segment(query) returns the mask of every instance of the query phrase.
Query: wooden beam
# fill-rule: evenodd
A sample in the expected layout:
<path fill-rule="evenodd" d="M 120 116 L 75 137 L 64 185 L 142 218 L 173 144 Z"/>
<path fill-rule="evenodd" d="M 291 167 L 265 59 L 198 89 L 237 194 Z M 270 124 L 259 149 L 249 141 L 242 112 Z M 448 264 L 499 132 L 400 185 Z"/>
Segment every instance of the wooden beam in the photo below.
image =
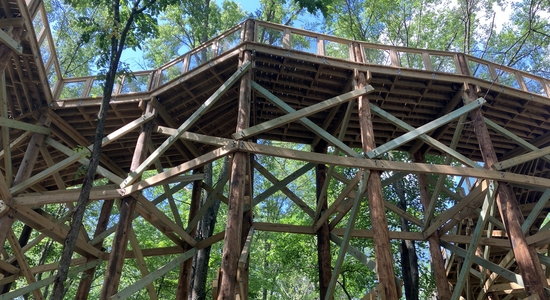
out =
<path fill-rule="evenodd" d="M 2 43 L 6 45 L 15 52 L 20 55 L 24 54 L 23 53 L 23 49 L 22 46 L 11 37 L 5 31 L 0 29 L 0 43 Z"/>
<path fill-rule="evenodd" d="M 164 275 L 181 264 L 185 261 L 191 258 L 196 254 L 197 250 L 196 248 L 193 248 L 188 251 L 174 259 L 158 269 L 152 272 L 148 275 L 144 277 L 112 296 L 107 299 L 113 300 L 116 299 L 126 299 L 132 296 L 132 295 L 158 278 Z"/>
<path fill-rule="evenodd" d="M 476 168 L 482 168 L 477 163 L 471 160 L 449 147 L 425 134 L 423 134 L 418 137 L 431 146 L 441 151 L 450 155 L 459 161 L 471 167 Z M 411 126 L 378 107 L 375 105 L 371 105 L 371 111 L 379 116 L 392 123 L 400 128 L 409 132 L 415 130 L 415 128 Z"/>
<path fill-rule="evenodd" d="M 360 262 L 371 270 L 371 271 L 376 272 L 376 264 L 374 260 L 370 259 L 367 255 L 362 252 L 364 251 L 359 250 L 351 245 L 348 245 L 348 247 L 347 252 Z M 343 240 L 333 233 L 330 233 L 330 238 L 335 244 L 339 246 L 342 245 Z"/>
<path fill-rule="evenodd" d="M 465 258 L 456 283 L 453 291 L 452 298 L 454 300 L 458 300 L 462 292 L 464 285 L 465 280 L 468 275 L 469 278 L 469 272 L 474 260 L 475 253 L 481 237 L 482 232 L 485 227 L 487 223 L 488 216 L 495 199 L 496 188 L 497 190 L 496 184 L 490 182 L 488 190 L 483 205 L 482 212 L 479 217 L 474 232 L 472 236 L 472 241 L 469 246 L 466 255 L 463 257 Z"/>
<path fill-rule="evenodd" d="M 359 157 L 359 154 L 341 141 L 342 140 L 336 138 L 314 123 L 305 117 L 300 119 L 299 118 L 299 122 L 329 143 L 333 144 L 335 146 L 340 149 L 347 154 L 354 157 Z M 267 90 L 258 84 L 252 81 L 252 87 L 258 92 L 265 97 L 279 108 L 288 114 L 296 113 L 296 110 L 294 109 Z M 349 103 L 351 107 L 353 97 Z"/>
<path fill-rule="evenodd" d="M 222 274 L 220 286 L 220 294 L 218 298 L 231 300 L 235 299 L 235 289 L 237 277 L 238 261 L 241 251 L 241 240 L 245 199 L 244 199 L 246 187 L 247 165 L 248 156 L 242 152 L 236 152 L 233 156 L 230 170 L 228 207 L 221 264 Z M 247 71 L 242 77 L 240 81 L 236 132 L 244 130 L 249 126 L 250 122 L 251 102 L 251 86 L 252 76 L 251 71 Z M 244 25 L 243 34 L 244 40 L 252 40 L 254 33 L 254 20 L 247 20 Z M 239 64 L 248 64 L 253 62 L 252 51 L 244 51 Z"/>
<path fill-rule="evenodd" d="M 252 204 L 253 207 L 262 201 L 269 197 L 276 192 L 304 174 L 311 170 L 316 164 L 312 163 L 308 163 L 301 167 L 297 170 L 292 173 L 276 184 L 273 185 L 255 197 L 254 198 Z"/>
<path fill-rule="evenodd" d="M 0 117 L 0 126 L 9 128 L 13 128 L 38 133 L 49 135 L 50 133 L 50 129 L 46 127 L 36 125 L 7 118 L 8 117 Z"/>
<path fill-rule="evenodd" d="M 234 139 L 238 140 L 247 138 L 269 130 L 280 126 L 306 117 L 326 109 L 351 100 L 357 97 L 370 93 L 374 90 L 371 86 L 366 86 L 366 87 L 349 92 L 341 95 L 307 107 L 263 123 L 238 131 L 232 135 Z"/>
<path fill-rule="evenodd" d="M 180 125 L 174 134 L 173 134 L 167 139 L 148 157 L 122 182 L 121 187 L 123 188 L 128 186 L 134 182 L 141 174 L 147 168 L 157 159 L 185 132 L 207 111 L 208 111 L 217 100 L 221 98 L 226 91 L 230 89 L 237 80 L 250 69 L 252 63 L 248 62 L 240 66 L 238 70 L 212 95 L 196 110 L 193 113 L 184 123 Z"/>
<path fill-rule="evenodd" d="M 227 145 L 214 150 L 194 159 L 191 160 L 151 177 L 121 189 L 127 195 L 140 191 L 146 188 L 160 184 L 164 181 L 188 171 L 206 164 L 219 158 L 227 155 L 237 150 L 237 145 L 233 143 Z"/>
<path fill-rule="evenodd" d="M 299 207 L 307 214 L 313 219 L 315 212 L 311 209 L 307 203 L 306 203 L 299 197 L 293 192 L 285 186 L 281 188 L 282 192 Z M 254 159 L 253 164 L 254 168 L 260 172 L 263 176 L 273 184 L 276 184 L 280 181 L 276 177 L 272 175 L 269 171 L 256 161 Z"/>
<path fill-rule="evenodd" d="M 274 156 L 317 163 L 325 163 L 329 161 L 333 164 L 346 167 L 367 168 L 372 170 L 387 171 L 393 171 L 410 173 L 443 174 L 454 176 L 461 176 L 495 180 L 526 185 L 530 186 L 547 188 L 550 184 L 550 179 L 539 177 L 482 169 L 418 163 L 409 163 L 381 160 L 361 159 L 350 157 L 345 157 L 295 150 L 266 145 L 262 145 L 249 142 L 241 142 L 240 151 Z"/>
<path fill-rule="evenodd" d="M 506 279 L 517 283 L 523 286 L 523 281 L 520 275 L 501 267 L 494 263 L 477 256 L 473 256 L 473 262 L 486 268 L 493 272 L 498 273 L 502 277 Z M 443 247 L 464 258 L 467 255 L 467 251 L 448 242 L 442 240 L 440 242 Z"/>
<path fill-rule="evenodd" d="M 369 151 L 366 154 L 369 158 L 373 158 L 379 156 L 404 144 L 426 133 L 448 123 L 457 118 L 473 110 L 482 106 L 486 101 L 482 98 L 478 98 L 478 99 L 450 113 L 431 122 L 427 124 L 417 128 L 387 143 Z"/>
<path fill-rule="evenodd" d="M 365 195 L 367 186 L 368 178 L 370 174 L 364 170 L 361 175 L 361 181 L 359 184 L 359 190 L 355 197 L 353 207 L 350 213 L 348 221 L 342 242 L 340 245 L 340 249 L 338 257 L 336 262 L 334 268 L 325 299 L 326 300 L 332 299 L 337 280 L 340 274 L 340 271 L 344 261 L 345 256 L 347 252 L 349 241 L 351 237 L 351 233 L 355 226 L 355 221 L 359 212 L 361 202 Z"/>
<path fill-rule="evenodd" d="M 131 226 L 129 229 L 129 241 L 136 258 L 136 262 L 143 278 L 149 275 L 149 271 L 141 250 L 140 246 L 134 231 Z M 146 287 L 149 298 L 150 299 L 154 300 L 158 299 L 153 283 L 148 283 Z"/>
<path fill-rule="evenodd" d="M 377 272 L 379 282 L 385 286 L 384 292 L 387 299 L 398 299 L 397 290 L 393 267 L 393 260 L 390 241 L 389 240 L 389 232 L 382 193 L 381 176 L 380 171 L 367 168 L 364 169 L 371 171 L 367 184 L 367 193 L 370 211 L 370 217 L 373 230 L 377 232 L 377 236 L 374 239 L 374 248 L 376 256 Z M 362 148 L 364 153 L 376 153 L 376 151 L 370 152 L 376 148 L 374 137 L 374 130 L 369 99 L 365 96 L 358 97 L 358 109 Z M 363 88 L 367 84 L 364 73 L 358 71 L 357 78 L 357 84 L 356 88 Z M 361 49 L 356 43 L 354 49 L 356 57 L 361 57 Z"/>
<path fill-rule="evenodd" d="M 4 156 L 3 155 L 4 160 L 5 180 L 7 187 L 11 186 L 11 182 L 13 177 L 13 167 L 12 156 L 11 151 L 9 127 L 3 125 L 1 129 L 2 145 L 2 149 Z M 0 74 L 0 118 L 8 118 L 8 102 L 10 102 L 7 96 L 7 88 L 5 78 L 5 72 L 2 71 Z M 4 195 L 6 190 L 0 181 L 0 190 L 5 190 L 1 193 Z M 5 202 L 10 198 L 4 198 Z"/>
<path fill-rule="evenodd" d="M 509 168 L 526 162 L 532 160 L 545 156 L 546 156 L 550 154 L 550 146 L 540 149 L 534 150 L 525 154 L 514 157 L 504 161 L 499 162 L 496 167 L 497 170 L 504 170 Z"/>
<path fill-rule="evenodd" d="M 439 227 L 445 224 L 448 220 L 452 218 L 456 215 L 463 209 L 473 203 L 479 202 L 480 205 L 473 205 L 478 208 L 481 204 L 480 199 L 486 195 L 488 186 L 487 182 L 484 180 L 479 184 L 477 184 L 471 192 L 459 202 L 452 207 L 446 210 L 440 214 L 436 218 L 423 233 L 426 237 L 430 235 L 436 231 Z"/>
<path fill-rule="evenodd" d="M 53 283 L 56 277 L 57 276 L 51 276 L 45 279 L 40 280 L 11 292 L 0 295 L 0 300 L 4 300 L 15 299 L 31 292 L 42 288 Z M 95 267 L 101 263 L 101 260 L 97 259 L 83 265 L 70 270 L 68 276 L 72 277 L 77 275 L 82 272 Z"/>
<path fill-rule="evenodd" d="M 12 230 L 10 229 L 8 236 L 8 240 L 20 266 L 22 272 L 28 284 L 32 284 L 36 282 L 35 278 L 31 271 L 27 261 L 21 250 L 19 243 Z M 33 289 L 32 293 L 35 299 L 45 300 L 44 298 L 40 290 L 41 289 Z"/>

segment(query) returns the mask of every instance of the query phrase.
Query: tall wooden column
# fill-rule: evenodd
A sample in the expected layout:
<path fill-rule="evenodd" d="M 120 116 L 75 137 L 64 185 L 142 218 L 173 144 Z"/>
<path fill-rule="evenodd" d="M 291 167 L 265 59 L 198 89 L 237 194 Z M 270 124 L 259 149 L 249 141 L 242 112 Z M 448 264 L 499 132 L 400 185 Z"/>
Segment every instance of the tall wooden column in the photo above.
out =
<path fill-rule="evenodd" d="M 235 292 L 238 261 L 240 256 L 244 203 L 247 158 L 247 154 L 243 152 L 235 152 L 231 164 L 230 188 L 228 202 L 228 213 L 227 217 L 222 258 L 222 275 L 219 295 L 218 299 L 235 299 Z M 236 132 L 243 130 L 249 126 L 251 97 L 251 71 L 249 70 L 241 78 Z M 243 29 L 243 40 L 248 41 L 253 39 L 254 29 L 254 24 L 253 20 L 247 20 Z M 249 50 L 242 52 L 241 64 L 252 60 L 252 54 Z"/>
<path fill-rule="evenodd" d="M 435 277 L 438 299 L 443 300 L 450 300 L 452 295 L 448 285 L 445 265 L 444 263 L 437 232 L 433 232 L 427 239 L 429 244 L 429 248 L 431 260 Z M 427 176 L 423 173 L 417 173 L 421 204 L 425 212 L 429 209 L 431 198 L 429 194 Z M 417 152 L 414 155 L 415 162 L 422 162 L 424 161 L 422 153 Z"/>
<path fill-rule="evenodd" d="M 120 280 L 122 267 L 124 262 L 129 236 L 129 230 L 132 225 L 133 215 L 137 202 L 133 197 L 125 197 L 121 200 L 120 209 L 119 222 L 115 234 L 104 279 L 104 283 L 100 293 L 100 299 L 107 299 L 111 296 L 117 293 Z M 130 171 L 134 171 L 144 160 L 147 154 L 147 144 L 151 137 L 153 123 L 150 121 L 143 125 L 137 141 L 131 164 Z M 153 108 L 150 100 L 146 109 L 146 113 L 153 112 Z"/>
<path fill-rule="evenodd" d="M 498 182 L 496 201 L 506 231 L 527 292 L 531 294 L 535 294 L 544 300 L 549 300 L 548 296 L 546 296 L 545 289 L 548 285 L 537 254 L 534 249 L 527 244 L 525 236 L 522 231 L 521 226 L 524 222 L 524 218 L 513 193 L 506 182 Z M 484 121 L 483 114 L 481 108 L 471 111 L 470 116 L 474 126 L 476 137 L 478 141 L 485 165 L 485 168 L 490 169 L 498 162 L 497 156 L 491 141 L 488 129 Z M 466 92 L 467 102 L 475 101 L 477 98 L 474 85 L 469 84 Z M 459 55 L 459 62 L 463 74 L 470 74 L 466 59 L 463 55 Z"/>
<path fill-rule="evenodd" d="M 398 299 L 397 289 L 394 274 L 392 252 L 389 237 L 389 230 L 385 213 L 385 208 L 382 193 L 381 175 L 380 171 L 371 170 L 367 183 L 367 193 L 369 204 L 372 229 L 376 234 L 373 239 L 374 243 L 376 259 L 376 267 L 379 283 L 383 283 L 386 299 Z M 364 153 L 376 148 L 370 106 L 367 96 L 360 96 L 358 99 L 358 110 L 362 145 Z M 364 73 L 358 72 L 356 80 L 358 88 L 364 88 L 367 84 Z M 363 62 L 361 50 L 358 44 L 354 44 L 354 49 L 356 61 Z"/>
<path fill-rule="evenodd" d="M 317 238 L 318 269 L 319 277 L 320 299 L 327 299 L 326 296 L 332 274 L 330 246 L 330 231 L 328 221 L 325 221 L 316 232 Z M 322 198 L 318 198 L 322 195 L 322 191 L 326 178 L 326 165 L 322 164 L 317 164 L 316 169 L 316 192 L 317 202 L 322 204 L 322 211 L 326 211 L 328 209 L 326 192 Z M 326 142 L 322 141 L 314 148 L 314 152 L 322 153 L 326 153 Z"/>
<path fill-rule="evenodd" d="M 191 280 L 193 259 L 187 259 L 180 267 L 180 271 L 179 276 L 176 296 L 176 300 L 187 300 L 191 292 L 190 284 Z M 202 180 L 198 180 L 193 182 L 192 194 L 191 199 L 191 204 L 189 210 L 188 225 L 195 216 L 199 208 L 201 199 L 202 191 Z M 196 237 L 196 230 L 197 226 L 194 226 L 189 233 L 191 237 Z M 195 169 L 193 173 L 204 173 L 204 167 L 198 168 L 200 169 Z M 188 243 L 184 248 L 184 253 L 192 248 Z"/>

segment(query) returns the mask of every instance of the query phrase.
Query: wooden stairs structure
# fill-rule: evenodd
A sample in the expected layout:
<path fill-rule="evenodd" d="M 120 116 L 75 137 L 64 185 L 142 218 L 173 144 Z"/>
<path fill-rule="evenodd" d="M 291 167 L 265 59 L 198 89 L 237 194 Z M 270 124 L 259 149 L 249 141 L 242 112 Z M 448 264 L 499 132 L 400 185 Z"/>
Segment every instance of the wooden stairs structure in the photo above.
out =
<path fill-rule="evenodd" d="M 217 293 L 246 300 L 246 272 L 254 230 L 315 235 L 321 231 L 339 250 L 338 261 L 328 262 L 328 280 L 319 284 L 330 299 L 346 253 L 376 270 L 385 299 L 397 299 L 389 239 L 428 240 L 439 290 L 451 286 L 452 299 L 485 299 L 520 299 L 531 297 L 546 299 L 550 235 L 550 225 L 543 225 L 550 207 L 550 90 L 549 80 L 460 53 L 404 48 L 353 41 L 256 20 L 248 20 L 156 70 L 135 72 L 133 79 L 122 77 L 111 99 L 97 179 L 103 179 L 104 185 L 94 187 L 89 202 L 112 202 L 116 199 L 131 198 L 137 202 L 135 212 L 173 243 L 170 247 L 143 248 L 131 233 L 125 257 L 145 264 L 144 256 L 177 255 L 172 261 L 152 273 L 141 267 L 142 278 L 111 295 L 109 299 L 126 299 L 144 288 L 155 299 L 154 281 L 167 272 L 184 265 L 198 250 L 224 240 L 224 259 Z M 81 168 L 90 162 L 85 155 L 94 138 L 101 82 L 94 77 L 62 78 L 43 3 L 39 0 L 0 0 L 0 124 L 1 128 L 0 195 L 3 202 L 0 222 L 2 299 L 12 299 L 31 293 L 34 299 L 43 299 L 42 289 L 53 282 L 53 278 L 36 280 L 36 274 L 57 269 L 57 263 L 37 264 L 24 256 L 43 239 L 63 243 L 74 202 L 78 199 Z M 192 182 L 215 195 L 208 204 L 219 199 L 228 204 L 227 229 L 205 240 L 196 240 L 192 230 L 206 209 L 164 212 L 156 206 L 162 201 L 172 202 L 176 190 L 167 184 L 179 183 L 178 188 Z M 310 226 L 254 222 L 249 209 L 265 199 L 257 196 L 281 190 L 311 218 Z M 104 240 L 114 235 L 117 225 L 92 232 L 83 229 L 78 240 L 71 275 L 85 274 L 112 257 L 102 246 Z M 287 185 L 309 170 L 317 170 L 323 181 L 337 180 L 349 186 L 326 206 L 305 203 Z M 424 205 L 424 217 L 418 218 L 402 210 L 381 196 L 382 187 L 410 174 L 417 176 Z M 226 155 L 230 157 L 229 195 L 204 183 L 200 167 Z M 272 156 L 308 162 L 304 167 L 280 181 L 253 159 L 254 155 Z M 385 214 L 395 213 L 422 229 L 417 232 L 389 231 Z M 374 239 L 376 267 L 370 258 L 349 244 L 351 238 Z M 289 149 L 257 142 L 265 139 L 310 145 L 316 152 Z M 449 176 L 472 186 L 462 193 L 444 188 L 442 181 Z M 415 162 L 396 162 L 384 159 L 384 154 L 393 150 L 407 151 Z M 434 214 L 439 193 L 447 193 L 457 204 Z M 255 173 L 274 183 L 270 191 L 252 191 Z M 66 207 L 70 213 L 57 219 L 43 209 L 46 205 Z M 150 200 L 142 193 L 157 185 L 167 187 L 163 196 Z M 147 156 L 132 173 L 130 169 L 136 149 L 145 149 Z M 372 218 L 373 230 L 355 229 L 354 222 L 362 218 Z M 350 179 L 334 170 L 333 166 L 353 167 L 357 175 Z M 425 154 L 445 156 L 444 164 L 423 163 Z M 360 202 L 369 200 L 370 215 L 360 214 Z M 20 245 L 22 223 L 31 230 L 28 238 Z M 150 140 L 139 139 L 142 128 L 150 128 Z M 145 170 L 159 170 L 152 178 L 140 178 Z M 27 285 L 9 288 L 22 275 Z M 318 195 L 326 195 L 326 185 L 317 184 Z M 185 227 L 178 218 L 188 214 L 189 224 Z M 444 262 L 441 249 L 448 254 Z"/>

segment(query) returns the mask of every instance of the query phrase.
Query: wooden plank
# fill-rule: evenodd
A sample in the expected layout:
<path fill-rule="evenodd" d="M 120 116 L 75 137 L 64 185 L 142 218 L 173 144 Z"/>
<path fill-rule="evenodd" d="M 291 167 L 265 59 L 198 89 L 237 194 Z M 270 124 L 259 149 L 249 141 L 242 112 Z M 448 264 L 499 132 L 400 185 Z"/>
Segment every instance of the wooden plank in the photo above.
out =
<path fill-rule="evenodd" d="M 294 121 L 304 118 L 308 116 L 345 102 L 347 102 L 359 96 L 370 93 L 375 90 L 370 86 L 366 86 L 365 88 L 355 90 L 310 106 L 263 123 L 244 129 L 233 134 L 233 138 L 238 140 L 247 138 Z"/>
<path fill-rule="evenodd" d="M 4 260 L 0 260 L 0 268 L 10 273 L 15 275 L 19 274 L 20 268 L 17 267 L 9 263 Z"/>
<path fill-rule="evenodd" d="M 188 171 L 206 164 L 212 161 L 236 151 L 237 144 L 231 143 L 207 153 L 201 156 L 181 164 L 168 170 L 134 184 L 121 189 L 127 195 L 140 191 L 146 188 L 160 184 L 164 181 Z M 120 185 L 124 187 L 124 184 Z"/>
<path fill-rule="evenodd" d="M 249 255 L 251 250 L 251 245 L 254 233 L 254 227 L 253 225 L 250 229 L 246 239 L 246 241 L 242 250 L 239 260 L 238 264 L 238 268 L 242 269 L 247 267 Z"/>
<path fill-rule="evenodd" d="M 214 201 L 218 200 L 218 194 L 220 194 L 225 186 L 229 178 L 228 172 L 224 177 L 219 180 L 216 187 L 213 191 L 209 193 L 208 197 L 192 220 L 188 222 L 188 227 L 184 230 L 189 233 L 191 229 L 195 227 L 207 211 L 209 207 L 213 204 Z"/>
<path fill-rule="evenodd" d="M 484 118 L 484 121 L 487 126 L 492 129 L 496 131 L 515 142 L 520 146 L 528 150 L 535 151 L 539 150 L 540 149 L 531 144 L 527 142 L 513 133 L 492 121 L 490 119 Z M 550 162 L 550 156 L 548 155 L 543 157 L 546 161 Z M 495 168 L 499 169 L 499 163 L 495 164 Z"/>
<path fill-rule="evenodd" d="M 488 218 L 487 218 L 494 203 L 497 186 L 497 183 L 490 182 L 488 190 L 483 205 L 482 212 L 479 216 L 474 232 L 472 236 L 472 241 L 469 246 L 456 283 L 453 292 L 451 300 L 457 300 L 462 293 L 463 288 L 466 277 L 469 277 L 470 269 L 473 263 L 473 259 L 482 234 L 483 230 L 486 226 Z"/>
<path fill-rule="evenodd" d="M 13 167 L 11 150 L 10 139 L 9 127 L 3 125 L 1 129 L 2 142 L 4 157 L 4 168 L 6 176 L 5 180 L 8 187 L 11 186 L 11 182 L 13 177 Z M 5 78 L 5 72 L 0 73 L 0 117 L 8 119 L 8 102 L 10 102 L 7 96 L 7 88 Z M 4 189 L 4 187 L 0 187 L 0 189 Z M 3 198 L 6 200 L 9 198 Z"/>
<path fill-rule="evenodd" d="M 306 118 L 302 118 L 298 120 L 305 126 L 311 130 L 316 134 L 321 137 L 329 143 L 333 144 L 347 154 L 351 156 L 357 157 L 361 156 L 355 151 L 341 141 L 342 139 L 338 139 L 336 138 L 325 130 Z M 258 84 L 252 81 L 252 87 L 258 92 L 265 97 L 274 104 L 280 109 L 284 111 L 288 114 L 297 112 L 294 109 L 267 90 Z M 352 102 L 350 100 L 350 107 Z"/>
<path fill-rule="evenodd" d="M 121 187 L 123 188 L 128 186 L 138 179 L 141 174 L 147 168 L 157 159 L 185 132 L 207 111 L 215 104 L 217 100 L 221 98 L 226 91 L 230 89 L 237 80 L 251 68 L 251 62 L 246 62 L 219 88 L 196 110 L 193 113 L 184 123 L 180 125 L 174 134 L 173 134 L 167 139 L 148 157 L 122 182 Z"/>
<path fill-rule="evenodd" d="M 316 164 L 312 163 L 308 163 L 303 166 L 286 177 L 284 179 L 273 185 L 255 197 L 254 198 L 252 204 L 253 207 L 262 201 L 266 199 L 279 190 L 304 174 L 311 170 Z"/>
<path fill-rule="evenodd" d="M 340 166 L 365 168 L 373 170 L 405 172 L 410 173 L 443 174 L 454 176 L 461 176 L 495 180 L 506 182 L 523 184 L 529 186 L 547 188 L 550 184 L 550 179 L 532 176 L 482 169 L 418 163 L 411 163 L 397 162 L 382 160 L 361 159 L 349 157 L 336 156 L 282 148 L 273 146 L 261 145 L 249 142 L 241 142 L 241 151 L 260 154 L 318 163 L 326 163 L 327 161 Z"/>
<path fill-rule="evenodd" d="M 348 245 L 348 247 L 347 252 L 364 265 L 368 267 L 371 271 L 376 272 L 376 264 L 374 260 L 370 259 L 367 255 L 362 252 L 364 251 L 359 250 L 351 245 Z M 342 245 L 342 239 L 333 233 L 330 234 L 330 239 L 338 246 Z"/>
<path fill-rule="evenodd" d="M 110 300 L 119 299 L 126 299 L 130 297 L 135 293 L 165 274 L 175 268 L 188 259 L 192 258 L 196 254 L 197 250 L 196 248 L 193 248 L 188 251 L 174 259 L 158 269 L 152 272 L 148 275 L 142 278 L 109 298 Z"/>
<path fill-rule="evenodd" d="M 43 134 L 48 135 L 50 134 L 50 129 L 46 127 L 36 125 L 7 118 L 8 117 L 0 117 L 0 126 L 10 128 L 20 129 L 22 130 L 34 132 Z"/>
<path fill-rule="evenodd" d="M 56 277 L 57 276 L 50 276 L 50 277 L 33 283 L 26 286 L 18 289 L 14 291 L 0 295 L 0 300 L 6 300 L 15 299 L 31 292 L 35 290 L 39 290 L 40 288 L 44 287 L 53 283 Z M 101 263 L 101 260 L 97 259 L 83 265 L 70 270 L 68 274 L 71 277 L 76 276 L 82 272 L 94 267 L 95 267 Z"/>
<path fill-rule="evenodd" d="M 6 45 L 15 52 L 20 55 L 24 54 L 23 53 L 23 49 L 22 46 L 11 37 L 3 30 L 0 30 L 0 43 L 2 43 Z"/>
<path fill-rule="evenodd" d="M 497 170 L 504 170 L 509 168 L 541 157 L 546 156 L 550 154 L 550 146 L 544 148 L 535 150 L 503 161 L 498 162 L 495 166 Z"/>
<path fill-rule="evenodd" d="M 226 145 L 234 140 L 229 139 L 211 136 L 195 133 L 189 132 L 185 132 L 181 134 L 180 139 L 192 141 L 220 147 Z M 172 135 L 176 133 L 176 129 L 171 128 L 162 126 L 157 126 L 153 128 L 155 132 L 167 135 Z"/>
<path fill-rule="evenodd" d="M 15 255 L 20 266 L 22 272 L 28 284 L 32 284 L 36 282 L 35 278 L 31 271 L 27 261 L 22 251 L 18 241 L 14 234 L 12 229 L 10 229 L 8 235 L 8 239 L 11 247 Z M 43 300 L 44 298 L 40 290 L 35 288 L 32 292 L 35 299 Z"/>
<path fill-rule="evenodd" d="M 494 263 L 477 256 L 473 256 L 473 262 L 486 268 L 491 271 L 496 273 L 510 281 L 515 282 L 523 286 L 523 281 L 521 275 L 517 274 L 502 267 L 501 267 Z M 448 242 L 441 240 L 440 242 L 442 247 L 443 247 L 464 258 L 467 254 L 467 251 L 452 244 Z"/>
<path fill-rule="evenodd" d="M 134 231 L 132 227 L 129 227 L 129 241 L 136 258 L 136 262 L 143 278 L 150 274 L 148 269 L 136 236 Z M 146 287 L 148 293 L 149 299 L 154 299 L 152 300 L 158 299 L 153 283 L 148 283 Z"/>
<path fill-rule="evenodd" d="M 419 138 L 431 146 L 441 151 L 450 155 L 459 161 L 471 167 L 476 168 L 482 168 L 480 165 L 473 161 L 449 147 L 425 134 L 419 136 Z M 370 107 L 372 112 L 385 119 L 391 122 L 395 125 L 402 129 L 408 131 L 412 131 L 416 129 L 399 119 L 385 111 L 375 105 L 370 104 Z"/>
<path fill-rule="evenodd" d="M 428 209 L 425 211 L 424 218 L 425 225 L 422 230 L 425 230 L 429 226 L 433 218 L 436 205 L 438 201 L 441 190 L 444 185 L 446 177 L 445 175 L 440 175 L 434 188 L 430 201 Z M 461 137 L 465 121 L 467 116 L 463 114 L 458 120 L 457 126 L 454 132 L 450 147 L 451 149 L 456 150 L 460 137 Z M 444 165 L 450 165 L 452 161 L 451 155 L 446 155 Z"/>
<path fill-rule="evenodd" d="M 14 140 L 9 144 L 9 149 L 11 149 L 20 146 L 24 141 L 30 137 L 33 133 L 29 131 L 26 131 L 20 135 Z M 0 158 L 3 158 L 5 154 L 4 150 L 3 148 L 0 152 Z"/>
<path fill-rule="evenodd" d="M 14 197 L 10 205 L 15 208 L 18 206 L 39 206 L 47 204 L 76 202 L 80 194 L 80 189 L 71 189 L 67 190 L 62 190 L 43 192 L 36 194 L 25 194 L 21 196 Z M 89 200 L 112 200 L 121 197 L 121 192 L 115 187 L 107 188 L 103 187 L 94 187 L 90 193 Z"/>
<path fill-rule="evenodd" d="M 349 244 L 352 232 L 355 226 L 355 222 L 360 209 L 360 204 L 366 193 L 367 183 L 370 173 L 364 169 L 361 175 L 361 181 L 359 184 L 359 190 L 355 197 L 353 206 L 349 216 L 348 222 L 346 228 L 342 242 L 340 246 L 339 254 L 334 266 L 330 282 L 327 289 L 327 293 L 325 299 L 328 300 L 332 299 L 336 285 L 336 282 L 340 275 L 340 273 Z"/>
<path fill-rule="evenodd" d="M 431 122 L 427 124 L 417 128 L 397 138 L 366 153 L 369 158 L 373 158 L 379 156 L 404 144 L 411 140 L 415 139 L 421 135 L 433 130 L 452 121 L 460 116 L 469 112 L 477 108 L 482 106 L 486 101 L 482 98 L 478 98 L 477 100 L 473 101 L 450 113 Z"/>
<path fill-rule="evenodd" d="M 472 203 L 477 201 L 482 197 L 484 197 L 487 192 L 488 185 L 485 180 L 479 184 L 465 197 L 459 202 L 452 207 L 446 210 L 440 214 L 438 216 L 429 226 L 423 233 L 426 237 L 430 235 L 436 231 L 439 227 L 445 224 L 448 220 L 452 218 L 456 215 L 463 209 Z"/>
<path fill-rule="evenodd" d="M 316 232 L 325 223 L 336 210 L 338 207 L 350 193 L 360 181 L 362 176 L 363 171 L 358 171 L 352 180 L 350 180 L 334 202 L 331 205 L 315 222 L 313 228 Z"/>
<path fill-rule="evenodd" d="M 307 203 L 306 203 L 299 197 L 293 192 L 285 186 L 281 188 L 281 191 L 307 214 L 313 219 L 315 212 L 311 209 Z M 279 180 L 260 164 L 254 159 L 253 164 L 254 168 L 260 172 L 264 177 L 272 183 L 275 184 L 279 182 Z"/>

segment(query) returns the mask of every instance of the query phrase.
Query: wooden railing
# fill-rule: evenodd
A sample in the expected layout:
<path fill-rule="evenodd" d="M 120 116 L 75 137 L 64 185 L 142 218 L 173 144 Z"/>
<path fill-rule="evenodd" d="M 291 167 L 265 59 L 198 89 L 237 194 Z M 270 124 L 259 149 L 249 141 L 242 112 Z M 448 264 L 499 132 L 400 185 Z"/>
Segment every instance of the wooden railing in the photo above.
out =
<path fill-rule="evenodd" d="M 434 78 L 439 74 L 454 74 L 463 75 L 458 63 L 458 52 L 451 52 L 410 48 L 375 44 L 355 41 L 262 21 L 255 21 L 255 42 L 285 49 L 306 52 L 322 57 L 344 60 L 354 60 L 352 43 L 359 43 L 362 50 L 363 60 L 366 64 L 388 66 L 400 69 L 411 69 L 431 72 Z M 137 92 L 145 92 L 160 86 L 240 45 L 241 41 L 241 31 L 243 22 L 226 32 L 155 70 L 135 72 L 133 78 L 121 78 L 114 94 L 121 94 Z M 505 86 L 546 97 L 550 97 L 550 85 L 547 79 L 481 59 L 469 55 L 465 55 L 471 76 L 499 86 Z M 56 89 L 55 99 L 66 99 L 88 97 L 99 95 L 94 88 L 99 86 L 95 77 L 82 77 L 62 80 L 63 84 Z"/>

